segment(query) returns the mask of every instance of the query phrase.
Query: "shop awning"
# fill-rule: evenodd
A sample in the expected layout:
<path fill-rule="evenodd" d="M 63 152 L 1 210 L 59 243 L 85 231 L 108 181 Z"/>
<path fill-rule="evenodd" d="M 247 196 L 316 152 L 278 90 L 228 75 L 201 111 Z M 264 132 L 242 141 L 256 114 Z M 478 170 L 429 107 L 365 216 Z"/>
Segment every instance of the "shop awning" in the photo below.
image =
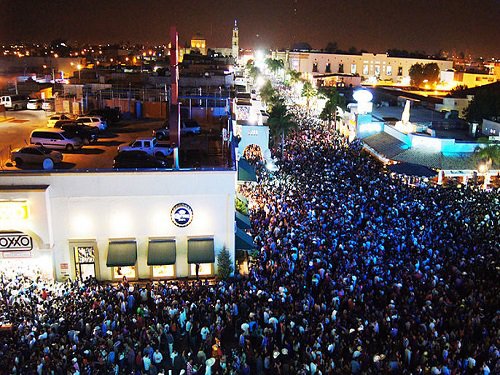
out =
<path fill-rule="evenodd" d="M 170 265 L 175 264 L 176 260 L 176 243 L 174 239 L 156 239 L 154 240 L 149 240 L 148 251 L 147 264 L 151 266 L 164 265 Z"/>
<path fill-rule="evenodd" d="M 250 165 L 246 159 L 242 158 L 240 158 L 238 162 L 238 181 L 251 181 L 255 182 L 257 181 L 255 169 Z"/>
<path fill-rule="evenodd" d="M 242 250 L 251 250 L 254 248 L 253 241 L 252 237 L 239 228 L 236 229 L 235 238 L 235 249 Z"/>
<path fill-rule="evenodd" d="M 240 193 L 236 193 L 236 198 L 242 202 L 246 205 L 248 205 L 248 200 L 245 196 Z"/>
<path fill-rule="evenodd" d="M 401 163 L 390 165 L 387 168 L 391 171 L 400 174 L 408 176 L 429 177 L 435 177 L 438 173 L 432 169 L 429 168 L 423 165 L 410 163 L 401 162 Z"/>
<path fill-rule="evenodd" d="M 215 263 L 214 242 L 213 238 L 193 238 L 188 240 L 188 264 L 203 263 Z"/>
<path fill-rule="evenodd" d="M 249 216 L 243 214 L 237 211 L 235 213 L 235 217 L 236 223 L 238 228 L 243 229 L 250 229 L 251 227 Z"/>
<path fill-rule="evenodd" d="M 107 262 L 106 263 L 107 267 L 133 266 L 136 264 L 137 256 L 137 245 L 135 240 L 124 240 L 122 241 L 110 241 L 108 248 Z"/>

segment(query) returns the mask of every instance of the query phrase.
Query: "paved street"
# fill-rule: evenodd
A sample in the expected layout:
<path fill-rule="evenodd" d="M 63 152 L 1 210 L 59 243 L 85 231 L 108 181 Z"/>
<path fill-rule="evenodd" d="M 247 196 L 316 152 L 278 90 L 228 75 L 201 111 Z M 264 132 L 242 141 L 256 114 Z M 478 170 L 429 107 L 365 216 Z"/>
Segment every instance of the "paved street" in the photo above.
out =
<path fill-rule="evenodd" d="M 91 145 L 85 146 L 80 150 L 71 153 L 64 151 L 64 162 L 57 168 L 68 169 L 74 168 L 81 169 L 93 169 L 97 168 L 102 169 L 112 168 L 113 159 L 117 152 L 117 147 L 121 144 L 127 143 L 139 137 L 148 137 L 152 135 L 152 130 L 161 126 L 163 121 L 143 120 L 141 121 L 124 121 L 111 127 L 100 135 L 100 138 L 97 143 Z M 21 169 L 9 164 L 10 158 L 10 150 L 24 145 L 29 144 L 30 132 L 37 128 L 42 128 L 46 126 L 47 119 L 51 114 L 43 111 L 27 110 L 21 111 L 9 111 L 4 114 L 0 114 L 0 167 L 4 170 L 18 170 Z M 22 169 L 38 169 L 40 166 L 23 166 Z"/>

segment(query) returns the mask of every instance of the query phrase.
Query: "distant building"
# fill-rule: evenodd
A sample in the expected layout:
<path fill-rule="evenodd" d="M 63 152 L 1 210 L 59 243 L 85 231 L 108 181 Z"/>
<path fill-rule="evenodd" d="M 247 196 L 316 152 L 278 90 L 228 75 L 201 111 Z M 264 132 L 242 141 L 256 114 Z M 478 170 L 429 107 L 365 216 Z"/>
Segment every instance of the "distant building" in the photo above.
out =
<path fill-rule="evenodd" d="M 207 45 L 206 38 L 204 38 L 201 34 L 197 33 L 196 35 L 191 38 L 190 45 L 191 51 L 196 51 L 203 55 L 207 55 Z"/>
<path fill-rule="evenodd" d="M 236 64 L 238 62 L 239 58 L 239 30 L 237 24 L 237 20 L 235 20 L 235 21 L 232 34 L 232 55 L 235 60 Z"/>
<path fill-rule="evenodd" d="M 486 136 L 496 136 L 496 137 L 500 136 L 500 118 L 495 121 L 488 119 L 483 119 L 482 126 L 482 134 Z"/>
<path fill-rule="evenodd" d="M 288 68 L 301 72 L 307 79 L 313 79 L 315 76 L 329 74 L 347 74 L 360 76 L 362 81 L 380 80 L 391 81 L 396 84 L 409 85 L 410 82 L 409 71 L 412 65 L 419 63 L 423 64 L 436 63 L 441 71 L 450 70 L 454 67 L 452 61 L 429 59 L 415 58 L 392 57 L 385 54 L 375 54 L 371 53 L 353 54 L 342 54 L 318 52 L 280 51 L 273 51 L 273 57 L 283 60 Z"/>
<path fill-rule="evenodd" d="M 467 95 L 467 98 L 445 97 L 443 99 L 443 104 L 435 104 L 435 108 L 437 111 L 454 113 L 452 111 L 456 111 L 458 117 L 465 119 L 465 111 L 468 107 L 473 99 L 474 95 Z"/>

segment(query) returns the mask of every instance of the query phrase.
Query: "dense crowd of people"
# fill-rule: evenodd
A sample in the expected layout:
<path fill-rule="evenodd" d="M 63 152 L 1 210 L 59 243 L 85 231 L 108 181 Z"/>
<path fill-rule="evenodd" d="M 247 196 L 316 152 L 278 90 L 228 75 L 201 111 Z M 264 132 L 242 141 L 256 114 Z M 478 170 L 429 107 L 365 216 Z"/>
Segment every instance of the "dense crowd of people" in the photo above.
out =
<path fill-rule="evenodd" d="M 154 282 L 143 286 L 125 280 L 117 285 L 105 284 L 92 280 L 57 283 L 15 275 L 1 275 L 0 309 L 13 324 L 12 333 L 0 337 L 0 373 L 19 374 L 294 374 L 305 375 L 334 374 L 500 374 L 500 327 L 498 241 L 500 211 L 498 190 L 487 192 L 470 188 L 452 189 L 430 186 L 410 186 L 384 172 L 378 163 L 363 154 L 360 141 L 349 143 L 327 124 L 303 115 L 298 117 L 301 129 L 288 138 L 276 172 L 267 171 L 258 157 L 253 158 L 258 170 L 258 183 L 240 186 L 240 191 L 248 197 L 254 241 L 260 253 L 247 276 L 214 283 L 199 281 Z"/>

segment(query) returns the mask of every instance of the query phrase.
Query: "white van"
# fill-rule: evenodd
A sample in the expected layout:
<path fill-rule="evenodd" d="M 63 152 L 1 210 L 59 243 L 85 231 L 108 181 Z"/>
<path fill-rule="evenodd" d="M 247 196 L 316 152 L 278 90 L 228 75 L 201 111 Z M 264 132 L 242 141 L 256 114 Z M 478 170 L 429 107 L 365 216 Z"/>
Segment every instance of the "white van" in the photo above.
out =
<path fill-rule="evenodd" d="M 41 145 L 47 148 L 54 149 L 63 149 L 67 151 L 72 151 L 76 149 L 80 149 L 83 145 L 82 138 L 74 137 L 68 133 L 61 129 L 53 128 L 42 128 L 40 129 L 36 129 L 31 133 L 30 140 L 30 144 Z"/>
<path fill-rule="evenodd" d="M 27 106 L 29 98 L 23 95 L 11 95 L 9 96 L 1 96 L 0 99 L 0 104 L 4 105 L 6 109 L 17 110 L 21 109 L 25 109 L 28 107 Z"/>

